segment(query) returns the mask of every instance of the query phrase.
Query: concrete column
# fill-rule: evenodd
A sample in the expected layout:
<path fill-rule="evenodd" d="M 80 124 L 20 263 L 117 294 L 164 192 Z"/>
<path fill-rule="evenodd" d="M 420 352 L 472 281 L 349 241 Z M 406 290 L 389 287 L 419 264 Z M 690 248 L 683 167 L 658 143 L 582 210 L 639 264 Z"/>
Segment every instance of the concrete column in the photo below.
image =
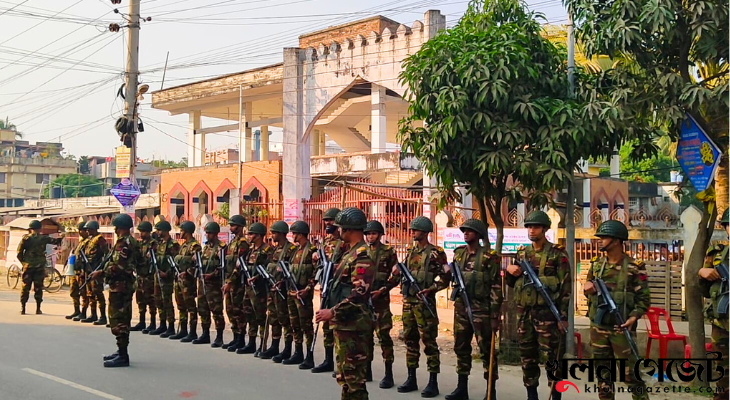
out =
<path fill-rule="evenodd" d="M 518 220 L 520 220 L 519 227 L 522 228 L 524 227 L 524 220 L 526 216 L 525 203 L 518 203 L 517 206 L 517 214 L 522 217 Z"/>
<path fill-rule="evenodd" d="M 259 160 L 261 161 L 269 161 L 269 133 L 267 124 L 260 127 L 260 137 Z"/>
<path fill-rule="evenodd" d="M 612 154 L 612 156 L 610 162 L 610 176 L 613 178 L 620 178 L 620 158 L 619 151 L 617 147 L 614 147 Z"/>
<path fill-rule="evenodd" d="M 318 155 L 326 155 L 326 135 L 325 133 L 320 131 L 318 145 L 319 146 Z"/>
<path fill-rule="evenodd" d="M 199 158 L 199 149 L 196 131 L 201 129 L 201 111 L 193 111 L 187 115 L 189 115 L 188 135 L 188 167 L 193 167 L 202 165 L 197 161 Z"/>
<path fill-rule="evenodd" d="M 239 132 L 239 160 L 242 162 L 252 162 L 252 129 L 247 126 L 247 122 L 252 122 L 252 104 L 250 102 L 241 104 L 242 108 Z"/>
<path fill-rule="evenodd" d="M 441 14 L 439 10 L 428 10 L 424 15 L 423 23 L 424 25 L 424 32 L 427 36 L 428 39 L 435 37 L 439 31 L 446 28 L 446 16 Z"/>
<path fill-rule="evenodd" d="M 317 129 L 313 129 L 310 134 L 311 136 L 311 156 L 317 156 L 321 155 L 320 152 L 320 141 L 321 131 Z"/>
<path fill-rule="evenodd" d="M 371 153 L 384 153 L 386 150 L 386 113 L 385 106 L 386 88 L 380 85 L 371 82 Z"/>
<path fill-rule="evenodd" d="M 583 189 L 583 194 L 582 199 L 583 197 L 583 228 L 591 228 L 591 220 L 590 216 L 591 210 L 591 188 L 590 184 L 591 180 L 589 179 L 585 179 L 582 181 Z"/>
<path fill-rule="evenodd" d="M 469 208 L 473 208 L 473 199 L 471 194 L 467 194 L 467 190 L 463 187 L 459 187 L 458 189 L 460 193 L 462 198 L 462 202 L 457 204 L 458 205 L 465 208 L 455 210 L 465 219 L 471 219 L 473 211 Z"/>

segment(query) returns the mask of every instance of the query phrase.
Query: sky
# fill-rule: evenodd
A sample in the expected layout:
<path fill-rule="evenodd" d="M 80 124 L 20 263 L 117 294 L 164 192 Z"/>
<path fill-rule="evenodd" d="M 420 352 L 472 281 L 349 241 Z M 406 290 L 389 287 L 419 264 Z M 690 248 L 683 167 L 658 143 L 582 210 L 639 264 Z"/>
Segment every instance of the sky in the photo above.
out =
<path fill-rule="evenodd" d="M 61 141 L 68 153 L 78 156 L 110 156 L 120 143 L 113 124 L 123 111 L 123 99 L 116 94 L 123 83 L 127 49 L 127 31 L 111 32 L 107 29 L 111 22 L 124 26 L 129 0 L 113 6 L 110 0 L 0 0 L 0 119 L 8 118 L 29 141 Z M 174 86 L 280 62 L 284 47 L 295 47 L 301 34 L 375 15 L 382 15 L 410 26 L 416 20 L 422 20 L 424 12 L 430 9 L 440 10 L 447 18 L 447 26 L 454 25 L 470 3 L 465 0 L 378 0 L 365 2 L 344 0 L 141 0 L 141 17 L 152 19 L 141 24 L 139 53 L 141 82 L 149 85 L 152 92 L 161 88 L 165 58 L 170 53 L 163 87 Z M 177 161 L 186 156 L 187 115 L 170 116 L 166 111 L 151 109 L 151 95 L 147 94 L 140 104 L 140 115 L 146 130 L 138 134 L 138 156 L 144 159 L 164 159 Z M 527 0 L 528 7 L 544 14 L 548 22 L 558 24 L 566 23 L 566 12 L 559 0 Z M 207 150 L 237 146 L 237 132 L 206 135 Z M 282 140 L 275 132 L 270 140 L 272 147 Z M 203 120 L 203 127 L 222 124 Z"/>

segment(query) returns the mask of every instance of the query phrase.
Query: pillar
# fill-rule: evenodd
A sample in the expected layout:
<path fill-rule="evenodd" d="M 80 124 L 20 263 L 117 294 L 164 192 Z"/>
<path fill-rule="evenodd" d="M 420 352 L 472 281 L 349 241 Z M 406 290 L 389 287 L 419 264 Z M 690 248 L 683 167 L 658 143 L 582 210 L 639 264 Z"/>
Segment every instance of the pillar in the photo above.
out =
<path fill-rule="evenodd" d="M 617 147 L 614 147 L 611 158 L 610 163 L 610 176 L 613 178 L 620 178 L 620 158 L 619 151 Z"/>
<path fill-rule="evenodd" d="M 518 227 L 523 228 L 524 226 L 524 220 L 526 216 L 525 209 L 525 203 L 523 202 L 517 204 L 517 211 L 518 215 L 522 218 L 518 218 L 519 222 Z"/>
<path fill-rule="evenodd" d="M 322 135 L 321 131 L 317 129 L 313 129 L 310 134 L 311 136 L 311 156 L 318 156 L 323 154 L 320 154 L 320 136 Z"/>
<path fill-rule="evenodd" d="M 591 228 L 591 220 L 590 216 L 591 212 L 591 179 L 582 179 L 583 193 L 582 197 L 583 201 L 582 207 L 583 211 L 583 217 L 582 228 Z"/>
<path fill-rule="evenodd" d="M 267 124 L 260 127 L 260 138 L 259 155 L 258 159 L 261 161 L 269 161 L 269 133 Z"/>
<path fill-rule="evenodd" d="M 371 82 L 371 153 L 384 153 L 386 150 L 386 112 L 385 107 L 386 89 L 382 86 Z"/>
<path fill-rule="evenodd" d="M 247 124 L 252 121 L 252 102 L 244 103 L 242 101 L 241 105 L 242 109 L 241 114 L 241 119 L 239 127 L 239 160 L 242 162 L 252 162 L 252 129 Z"/>
<path fill-rule="evenodd" d="M 324 132 L 320 131 L 319 135 L 318 146 L 319 146 L 318 155 L 326 155 L 326 135 Z"/>
<path fill-rule="evenodd" d="M 204 147 L 205 143 L 203 135 L 195 133 L 201 129 L 201 111 L 193 111 L 189 113 L 188 136 L 188 167 L 194 167 L 203 165 L 200 160 L 204 161 L 205 149 Z M 202 158 L 200 157 L 202 152 Z"/>

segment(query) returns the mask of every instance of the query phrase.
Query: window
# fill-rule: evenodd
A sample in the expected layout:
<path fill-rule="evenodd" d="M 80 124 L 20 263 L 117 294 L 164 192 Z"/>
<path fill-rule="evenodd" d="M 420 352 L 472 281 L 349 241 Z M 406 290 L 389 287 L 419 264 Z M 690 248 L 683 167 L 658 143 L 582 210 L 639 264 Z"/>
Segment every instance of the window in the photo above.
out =
<path fill-rule="evenodd" d="M 5 199 L 0 199 L 0 207 L 5 207 Z"/>
<path fill-rule="evenodd" d="M 6 183 L 6 173 L 0 173 L 0 184 L 2 184 Z"/>
<path fill-rule="evenodd" d="M 15 205 L 15 207 L 20 207 L 24 206 L 24 199 L 14 199 Z"/>
<path fill-rule="evenodd" d="M 36 174 L 36 182 L 37 184 L 50 183 L 50 175 L 48 174 Z"/>

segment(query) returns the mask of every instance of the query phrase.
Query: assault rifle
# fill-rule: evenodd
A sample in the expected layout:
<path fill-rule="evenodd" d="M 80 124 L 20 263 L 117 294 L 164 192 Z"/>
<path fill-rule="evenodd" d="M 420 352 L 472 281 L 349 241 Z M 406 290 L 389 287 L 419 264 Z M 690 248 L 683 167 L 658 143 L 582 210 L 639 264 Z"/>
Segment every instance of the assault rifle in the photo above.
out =
<path fill-rule="evenodd" d="M 201 254 L 200 252 L 196 252 L 194 257 L 195 257 L 196 268 L 195 269 L 195 277 L 201 282 L 202 286 L 203 295 L 205 296 L 207 294 L 206 291 L 204 273 L 202 263 L 202 259 Z"/>
<path fill-rule="evenodd" d="M 288 289 L 296 292 L 297 299 L 299 300 L 302 305 L 306 305 L 305 304 L 299 293 L 299 290 L 295 281 L 292 275 L 289 267 L 289 263 L 279 259 L 278 264 L 287 283 Z"/>
<path fill-rule="evenodd" d="M 721 278 L 720 297 L 717 307 L 717 313 L 720 318 L 727 318 L 729 311 L 730 306 L 729 297 L 729 291 L 730 277 L 728 271 L 728 265 L 723 263 L 716 266 L 716 269 Z"/>
<path fill-rule="evenodd" d="M 473 313 L 466 289 L 463 273 L 456 259 L 450 266 L 452 275 L 453 287 L 450 300 L 453 302 L 460 296 L 465 306 L 470 324 L 475 334 L 478 332 L 475 326 Z"/>
<path fill-rule="evenodd" d="M 174 260 L 174 256 L 173 258 L 170 254 L 169 256 L 168 254 L 167 259 L 169 263 L 173 269 L 175 277 L 176 280 L 179 276 L 180 272 L 177 265 Z"/>
<path fill-rule="evenodd" d="M 558 310 L 550 295 L 549 291 L 541 281 L 531 265 L 528 261 L 522 259 L 516 261 L 524 276 L 523 281 L 523 287 L 533 286 L 535 289 L 543 299 L 558 323 L 557 325 L 562 334 L 566 333 L 564 326 L 561 323 L 562 319 Z"/>
<path fill-rule="evenodd" d="M 411 273 L 407 266 L 403 263 L 398 262 L 396 265 L 402 277 L 401 290 L 404 297 L 409 297 L 411 288 L 416 291 L 416 296 L 419 300 L 423 302 L 430 314 L 434 317 L 436 317 L 436 315 L 432 309 L 430 303 L 425 295 L 419 293 L 422 291 L 416 280 Z"/>
<path fill-rule="evenodd" d="M 246 263 L 243 256 L 238 257 L 238 263 L 240 267 L 242 272 L 241 277 L 241 281 L 242 285 L 248 285 L 256 296 L 257 292 L 254 283 L 249 280 L 252 278 L 251 272 Z"/>
<path fill-rule="evenodd" d="M 598 307 L 598 310 L 594 318 L 593 322 L 597 324 L 602 324 L 602 321 L 606 313 L 610 313 L 614 318 L 616 323 L 620 326 L 624 324 L 625 322 L 622 315 L 610 293 L 605 283 L 602 279 L 597 278 L 593 281 L 596 288 L 600 303 Z M 622 329 L 631 349 L 632 354 L 639 360 L 642 358 L 639 355 L 637 347 L 628 327 L 621 328 Z"/>
<path fill-rule="evenodd" d="M 111 251 L 105 256 L 97 266 L 89 275 L 89 276 L 95 272 L 101 269 L 111 257 L 113 255 L 113 251 Z M 79 287 L 79 290 L 83 289 L 90 281 L 88 275 L 87 278 L 83 284 Z M 84 260 L 88 265 L 88 260 L 84 252 L 82 250 L 81 254 L 84 259 Z"/>
<path fill-rule="evenodd" d="M 156 255 L 152 246 L 151 246 L 148 251 L 150 256 L 151 262 L 150 271 L 148 272 L 152 273 L 154 268 L 154 273 L 156 277 L 158 282 L 160 285 L 162 284 L 160 276 L 160 273 L 156 257 Z"/>
<path fill-rule="evenodd" d="M 320 309 L 324 309 L 327 304 L 330 289 L 331 277 L 334 267 L 333 263 L 329 260 L 328 260 L 323 248 L 319 248 L 317 251 L 318 258 L 322 266 L 319 276 L 320 288 Z M 311 346 L 309 351 L 313 352 L 315 347 L 316 340 L 319 332 L 320 322 L 318 322 L 315 329 Z"/>
<path fill-rule="evenodd" d="M 286 298 L 282 291 L 281 291 L 276 283 L 273 278 L 263 266 L 259 264 L 259 265 L 256 266 L 256 270 L 260 276 L 266 280 L 268 282 L 269 286 L 274 288 L 280 297 L 284 300 L 286 300 Z"/>

